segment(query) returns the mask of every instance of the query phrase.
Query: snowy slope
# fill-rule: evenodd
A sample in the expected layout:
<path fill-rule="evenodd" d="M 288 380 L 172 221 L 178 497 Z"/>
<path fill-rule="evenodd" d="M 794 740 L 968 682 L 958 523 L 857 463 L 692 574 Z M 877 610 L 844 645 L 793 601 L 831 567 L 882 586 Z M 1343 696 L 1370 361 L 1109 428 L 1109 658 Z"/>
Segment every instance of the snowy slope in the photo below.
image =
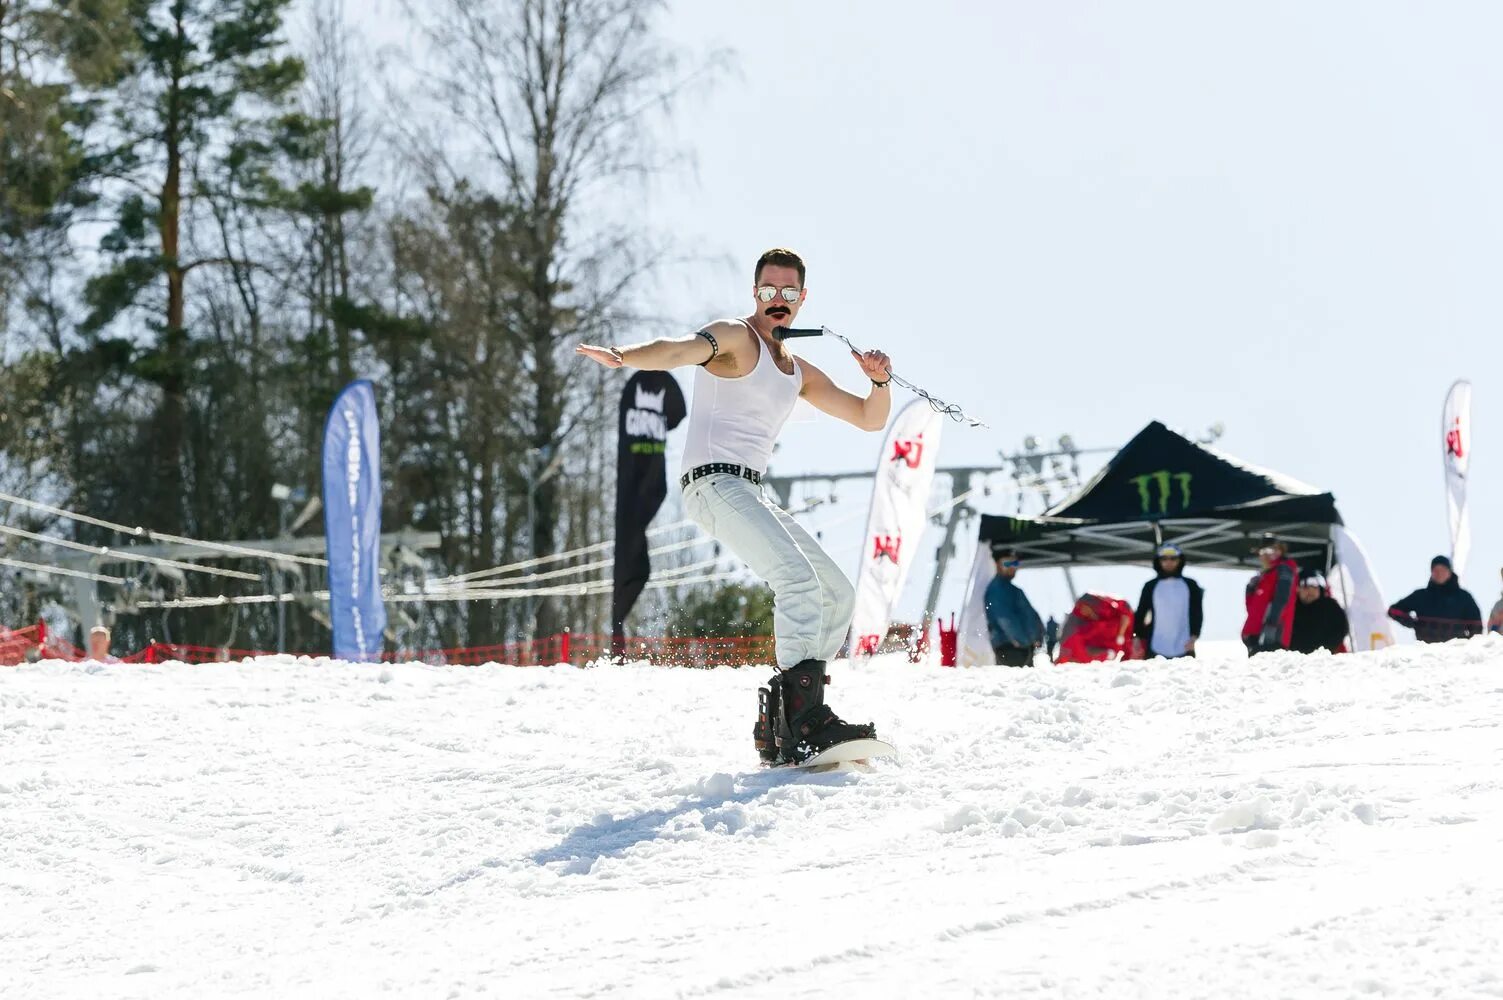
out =
<path fill-rule="evenodd" d="M 871 718 L 905 751 L 904 763 L 863 774 L 804 775 L 756 770 L 748 735 L 760 670 L 379 667 L 269 660 L 245 664 L 87 667 L 56 663 L 0 670 L 0 986 L 5 997 L 736 996 L 1503 996 L 1503 639 L 1346 657 L 1212 655 L 1193 664 L 949 671 L 892 661 L 835 669 L 834 703 L 847 717 Z"/>

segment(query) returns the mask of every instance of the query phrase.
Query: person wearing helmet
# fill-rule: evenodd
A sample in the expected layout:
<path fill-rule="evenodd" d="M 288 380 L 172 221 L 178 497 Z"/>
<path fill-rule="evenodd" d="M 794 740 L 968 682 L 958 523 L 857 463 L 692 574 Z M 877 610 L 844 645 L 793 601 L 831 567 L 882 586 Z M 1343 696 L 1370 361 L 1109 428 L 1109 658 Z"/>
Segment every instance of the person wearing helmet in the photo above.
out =
<path fill-rule="evenodd" d="M 1174 544 L 1164 544 L 1157 549 L 1154 561 L 1156 576 L 1144 585 L 1137 608 L 1135 634 L 1142 646 L 1146 657 L 1176 658 L 1194 655 L 1203 620 L 1203 590 L 1196 581 L 1183 575 L 1185 560 L 1182 550 Z"/>
<path fill-rule="evenodd" d="M 1314 569 L 1302 573 L 1298 589 L 1298 602 L 1295 607 L 1290 646 L 1292 650 L 1307 654 L 1323 649 L 1335 653 L 1346 652 L 1349 624 L 1346 612 L 1336 600 L 1329 595 L 1323 575 Z"/>

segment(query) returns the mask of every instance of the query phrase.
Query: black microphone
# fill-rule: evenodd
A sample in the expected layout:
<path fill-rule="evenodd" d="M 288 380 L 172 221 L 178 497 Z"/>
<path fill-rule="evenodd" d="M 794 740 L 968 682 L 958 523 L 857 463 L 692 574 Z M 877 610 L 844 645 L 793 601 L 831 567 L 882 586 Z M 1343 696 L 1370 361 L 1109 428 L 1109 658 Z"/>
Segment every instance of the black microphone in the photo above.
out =
<path fill-rule="evenodd" d="M 823 336 L 823 328 L 793 328 L 778 326 L 773 331 L 774 338 L 781 341 L 792 338 Z"/>

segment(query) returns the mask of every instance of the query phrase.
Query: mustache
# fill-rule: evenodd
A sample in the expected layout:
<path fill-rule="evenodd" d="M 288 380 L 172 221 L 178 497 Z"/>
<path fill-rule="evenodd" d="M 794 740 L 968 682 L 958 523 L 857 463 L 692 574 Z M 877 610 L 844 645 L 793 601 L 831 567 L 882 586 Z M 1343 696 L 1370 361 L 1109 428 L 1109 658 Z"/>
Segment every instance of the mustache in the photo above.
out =
<path fill-rule="evenodd" d="M 765 315 L 773 316 L 788 315 L 790 311 L 787 306 L 775 305 L 765 309 Z"/>

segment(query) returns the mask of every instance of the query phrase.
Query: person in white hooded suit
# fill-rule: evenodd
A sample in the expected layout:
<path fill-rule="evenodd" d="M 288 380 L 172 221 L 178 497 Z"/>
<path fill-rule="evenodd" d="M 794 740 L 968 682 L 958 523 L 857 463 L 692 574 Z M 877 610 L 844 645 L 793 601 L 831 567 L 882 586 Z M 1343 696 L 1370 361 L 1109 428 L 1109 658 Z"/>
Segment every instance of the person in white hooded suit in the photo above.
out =
<path fill-rule="evenodd" d="M 1154 562 L 1156 577 L 1145 584 L 1136 611 L 1135 634 L 1142 646 L 1144 657 L 1176 658 L 1194 655 L 1203 620 L 1203 590 L 1197 582 L 1184 576 L 1185 559 L 1180 547 L 1166 543 L 1157 550 Z"/>

